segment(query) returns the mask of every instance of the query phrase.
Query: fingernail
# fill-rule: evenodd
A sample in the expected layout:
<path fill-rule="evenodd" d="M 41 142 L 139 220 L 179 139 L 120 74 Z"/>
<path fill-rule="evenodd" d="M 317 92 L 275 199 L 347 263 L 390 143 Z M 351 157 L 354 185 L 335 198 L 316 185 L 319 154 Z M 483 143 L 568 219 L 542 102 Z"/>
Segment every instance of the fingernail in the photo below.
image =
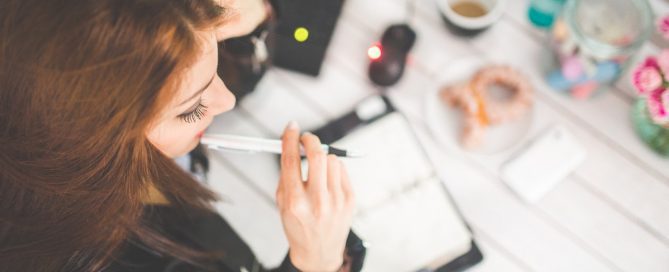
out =
<path fill-rule="evenodd" d="M 297 122 L 295 121 L 290 121 L 288 124 L 288 129 L 295 130 L 299 130 L 299 126 Z"/>

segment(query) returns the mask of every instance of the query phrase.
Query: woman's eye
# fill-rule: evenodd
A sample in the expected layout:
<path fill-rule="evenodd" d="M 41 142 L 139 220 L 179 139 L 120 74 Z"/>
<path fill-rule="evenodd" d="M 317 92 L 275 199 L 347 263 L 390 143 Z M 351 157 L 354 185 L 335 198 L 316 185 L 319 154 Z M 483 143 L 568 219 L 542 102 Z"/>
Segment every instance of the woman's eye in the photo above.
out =
<path fill-rule="evenodd" d="M 196 108 L 189 112 L 183 113 L 177 116 L 180 118 L 180 119 L 187 123 L 192 123 L 202 119 L 207 110 L 207 106 L 204 105 L 200 103 L 196 106 Z"/>

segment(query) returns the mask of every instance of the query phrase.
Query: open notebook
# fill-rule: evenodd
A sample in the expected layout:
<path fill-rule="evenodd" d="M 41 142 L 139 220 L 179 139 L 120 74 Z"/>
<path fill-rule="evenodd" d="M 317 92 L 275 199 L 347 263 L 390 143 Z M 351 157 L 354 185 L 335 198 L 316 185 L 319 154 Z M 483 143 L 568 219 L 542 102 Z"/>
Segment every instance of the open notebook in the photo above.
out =
<path fill-rule="evenodd" d="M 359 151 L 367 155 L 362 158 L 348 158 L 342 159 L 348 170 L 356 196 L 356 211 L 353 223 L 353 231 L 367 243 L 367 255 L 362 271 L 416 271 L 423 268 L 437 269 L 441 271 L 463 268 L 481 260 L 480 252 L 475 247 L 471 233 L 460 216 L 449 195 L 406 120 L 400 113 L 392 111 L 373 121 L 358 127 L 334 142 L 333 146 Z M 341 129 L 341 125 L 332 126 Z"/>

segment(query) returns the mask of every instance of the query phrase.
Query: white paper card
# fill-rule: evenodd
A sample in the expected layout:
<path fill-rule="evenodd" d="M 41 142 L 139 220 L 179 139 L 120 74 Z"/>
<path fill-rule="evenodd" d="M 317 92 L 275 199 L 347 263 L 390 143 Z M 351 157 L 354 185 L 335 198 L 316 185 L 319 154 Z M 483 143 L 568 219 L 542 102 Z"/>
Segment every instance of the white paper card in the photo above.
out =
<path fill-rule="evenodd" d="M 540 136 L 518 155 L 513 158 L 503 165 L 501 171 L 502 178 L 506 184 L 528 203 L 534 203 L 539 200 L 547 193 L 572 172 L 585 160 L 586 154 L 585 149 L 580 145 L 572 134 L 564 127 L 560 126 L 556 126 Z"/>

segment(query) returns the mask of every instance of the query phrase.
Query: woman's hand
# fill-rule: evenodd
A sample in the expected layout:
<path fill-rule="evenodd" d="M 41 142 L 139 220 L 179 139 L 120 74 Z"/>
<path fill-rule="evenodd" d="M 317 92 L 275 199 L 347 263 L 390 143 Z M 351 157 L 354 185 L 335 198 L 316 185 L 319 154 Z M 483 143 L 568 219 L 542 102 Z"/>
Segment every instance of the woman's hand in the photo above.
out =
<path fill-rule="evenodd" d="M 344 165 L 333 155 L 327 155 L 321 148 L 320 140 L 312 134 L 306 133 L 300 138 L 299 128 L 295 122 L 291 122 L 286 129 L 283 136 L 283 149 L 281 159 L 281 172 L 280 181 L 276 194 L 277 203 L 279 207 L 284 228 L 290 247 L 289 255 L 293 265 L 302 271 L 337 271 L 343 263 L 343 259 L 346 239 L 351 226 L 354 198 L 348 176 Z M 303 182 L 301 172 L 300 141 L 304 147 L 309 165 L 307 182 Z"/>
<path fill-rule="evenodd" d="M 267 18 L 270 10 L 269 4 L 268 4 L 263 0 L 217 0 L 222 7 L 226 9 L 227 15 L 226 22 L 220 27 L 216 29 L 216 37 L 218 41 L 222 41 L 222 40 L 246 35 L 250 33 Z"/>

